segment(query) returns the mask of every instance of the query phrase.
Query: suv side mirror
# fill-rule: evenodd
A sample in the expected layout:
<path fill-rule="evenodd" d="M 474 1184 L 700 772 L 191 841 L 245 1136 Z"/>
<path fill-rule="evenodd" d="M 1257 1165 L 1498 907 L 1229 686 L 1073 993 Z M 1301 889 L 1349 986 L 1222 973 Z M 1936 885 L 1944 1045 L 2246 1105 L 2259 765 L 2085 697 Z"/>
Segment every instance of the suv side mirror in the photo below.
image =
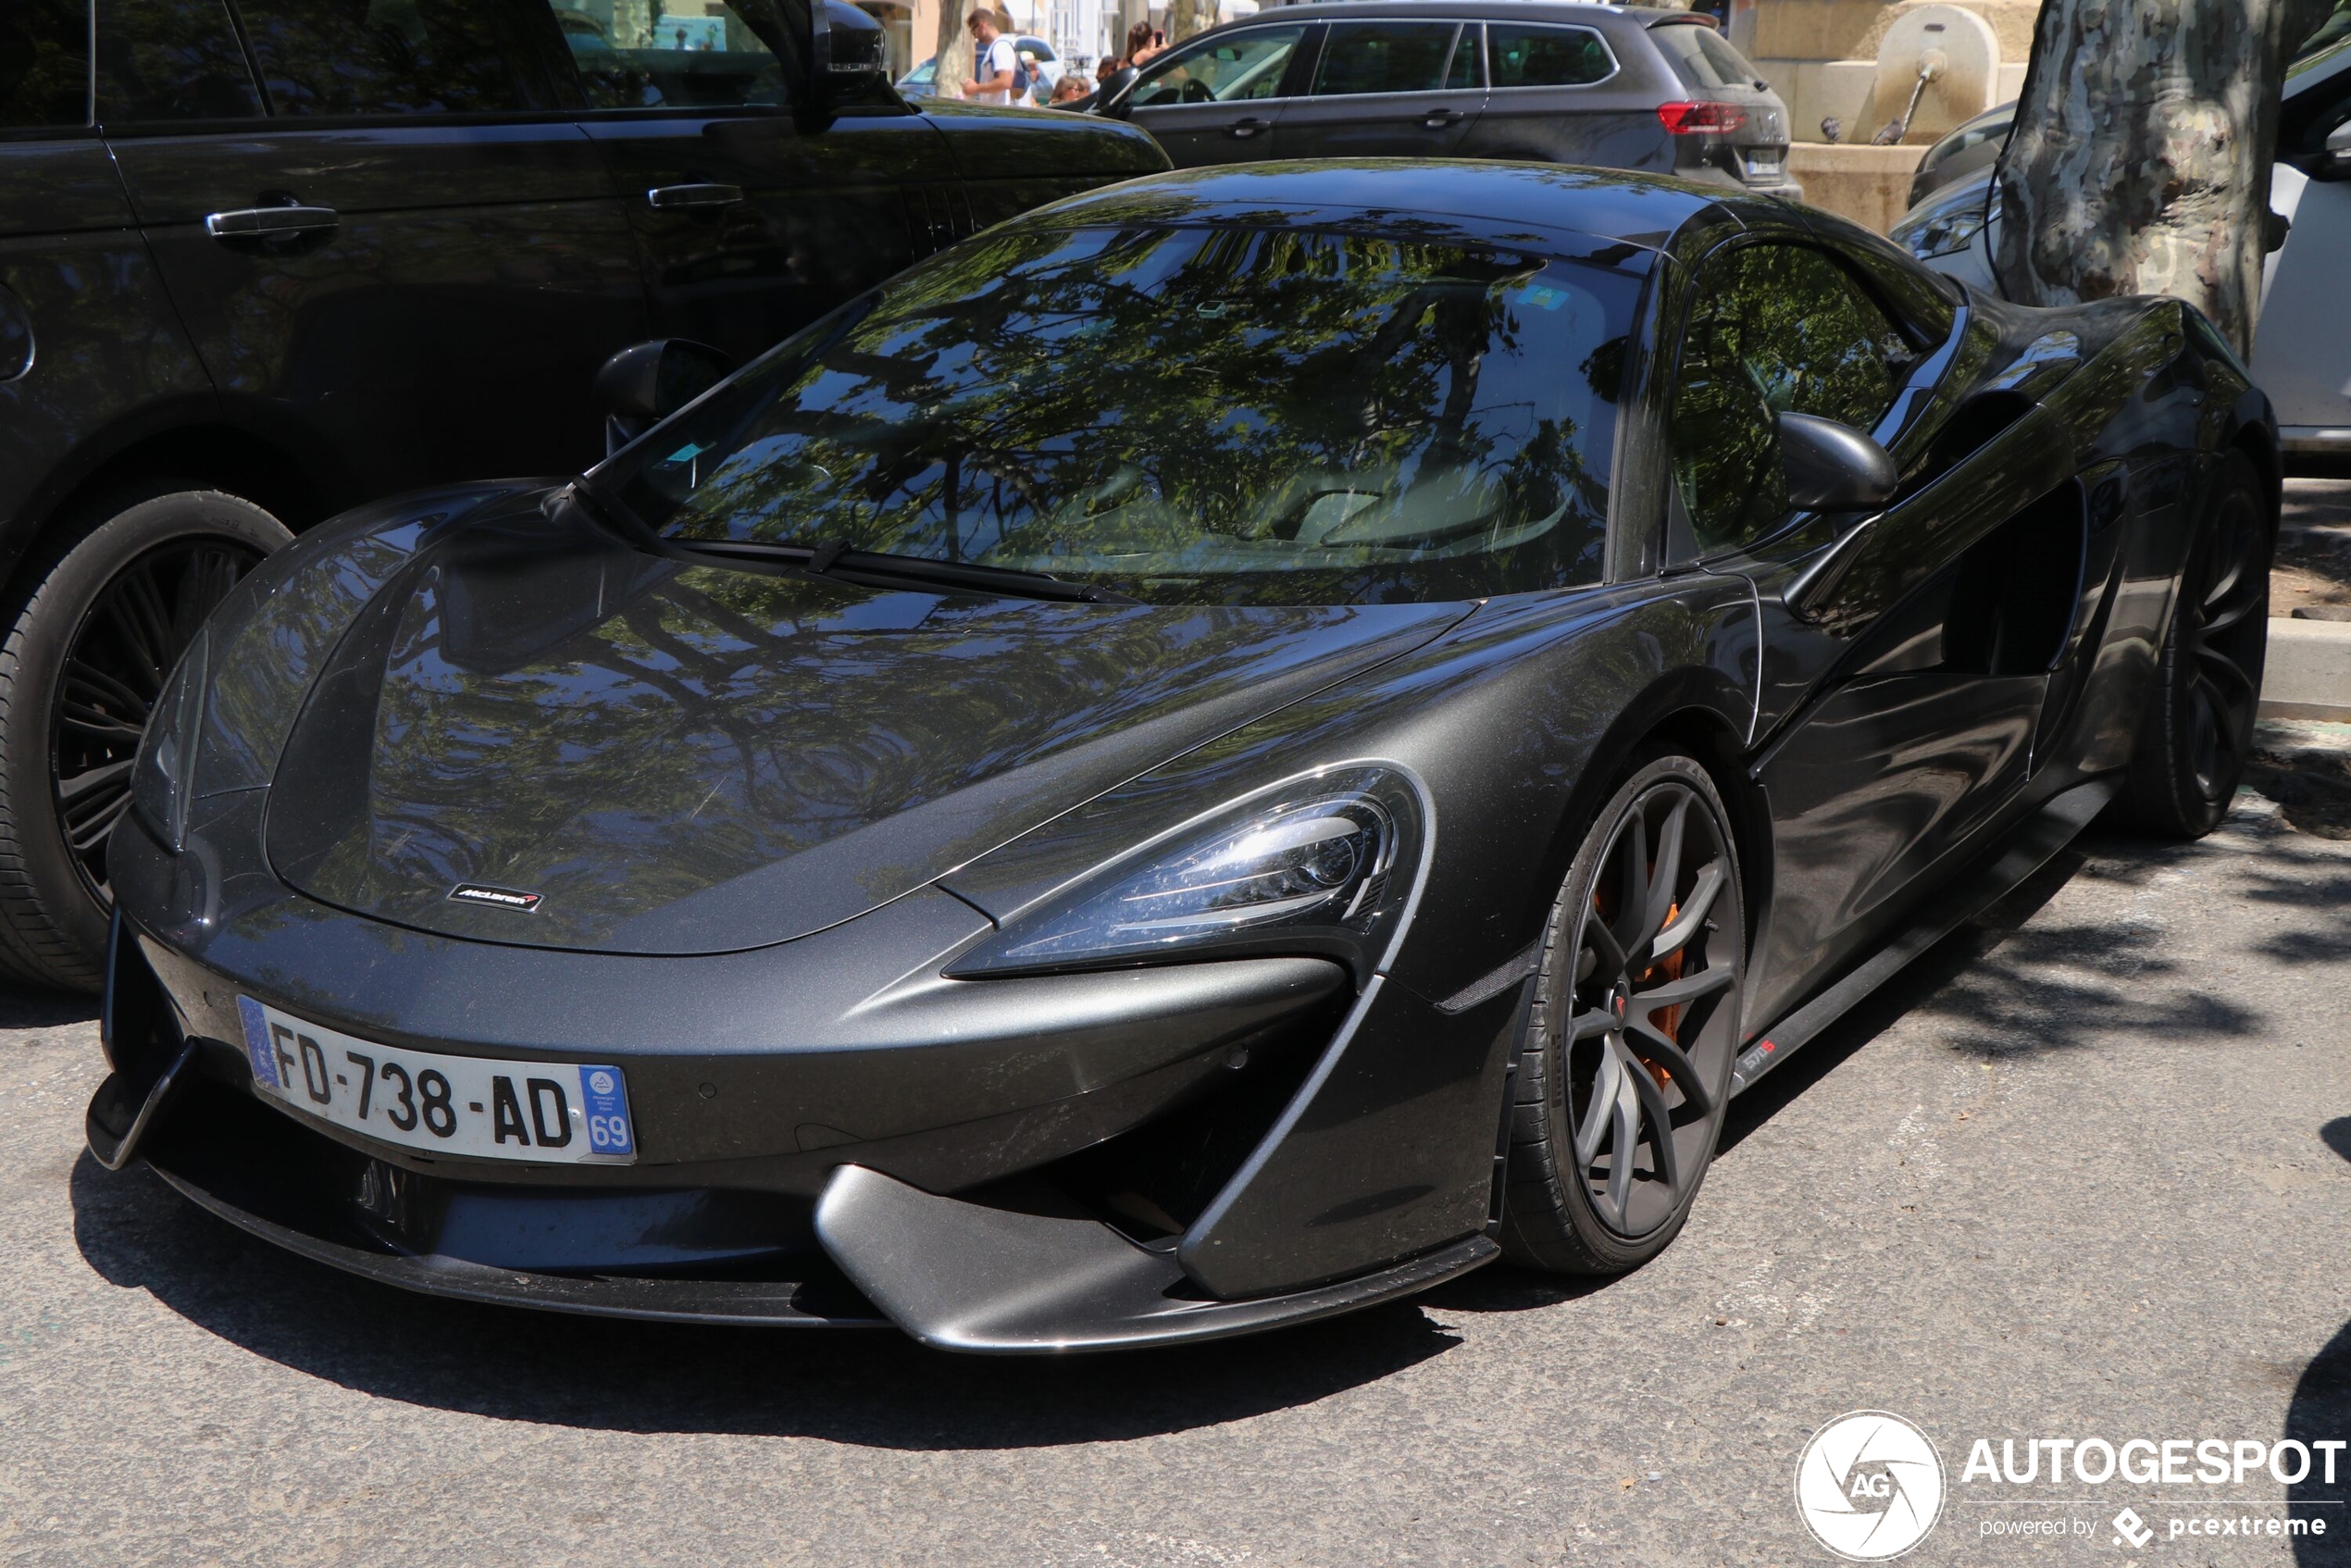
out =
<path fill-rule="evenodd" d="M 877 19 L 845 0 L 808 0 L 812 32 L 808 56 L 810 70 L 810 101 L 820 112 L 828 114 L 840 106 L 871 103 L 889 95 L 892 85 L 887 61 L 887 35 Z"/>
<path fill-rule="evenodd" d="M 734 368 L 731 360 L 721 350 L 686 339 L 663 339 L 640 342 L 617 351 L 606 360 L 594 378 L 594 392 L 606 409 L 605 447 L 607 456 L 716 385 Z"/>
<path fill-rule="evenodd" d="M 1796 507 L 1825 513 L 1852 513 L 1877 510 L 1892 498 L 1899 485 L 1900 472 L 1890 454 L 1868 434 L 1835 421 L 1795 412 L 1782 412 L 1775 419 L 1789 504 Z"/>

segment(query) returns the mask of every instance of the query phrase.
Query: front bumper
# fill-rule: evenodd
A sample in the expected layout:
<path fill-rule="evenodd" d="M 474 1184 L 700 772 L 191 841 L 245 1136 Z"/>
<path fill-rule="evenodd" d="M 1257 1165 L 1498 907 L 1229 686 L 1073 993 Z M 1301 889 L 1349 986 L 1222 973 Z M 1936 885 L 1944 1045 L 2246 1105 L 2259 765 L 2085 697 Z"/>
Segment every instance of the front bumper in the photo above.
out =
<path fill-rule="evenodd" d="M 578 1190 L 468 1183 L 410 1174 L 336 1140 L 211 1076 L 192 1072 L 176 1053 L 172 1066 L 144 1085 L 131 1067 L 111 1075 L 92 1105 L 91 1139 L 111 1166 L 143 1160 L 177 1191 L 220 1218 L 286 1250 L 388 1286 L 453 1299 L 600 1316 L 778 1327 L 899 1327 L 937 1349 L 1008 1353 L 1117 1349 L 1229 1337 L 1331 1315 L 1415 1293 L 1493 1260 L 1499 1250 L 1482 1232 L 1351 1279 L 1236 1301 L 1207 1297 L 1176 1261 L 1175 1238 L 1145 1243 L 1077 1208 L 1067 1194 L 1040 1178 L 997 1183 L 977 1198 L 938 1197 L 860 1164 L 834 1166 L 818 1199 L 722 1189 Z M 119 1114 L 134 1107 L 128 1138 Z"/>
<path fill-rule="evenodd" d="M 606 1315 L 806 1325 L 893 1323 L 930 1343 L 978 1351 L 1101 1348 L 1243 1333 L 1406 1293 L 1489 1260 L 1483 1173 L 1387 1191 L 1371 1206 L 1339 1204 L 1436 1153 L 1475 1166 L 1475 1139 L 1399 1154 L 1386 1130 L 1375 1167 L 1350 1150 L 1362 1139 L 1301 1114 L 1337 1064 L 1411 1054 L 1421 1087 L 1481 1097 L 1498 1014 L 1444 1014 L 1376 979 L 1350 1006 L 1345 971 L 1321 959 L 1246 959 L 1084 975 L 964 981 L 939 978 L 941 961 L 992 927 L 947 893 L 915 893 L 839 928 L 774 949 L 687 959 L 585 954 L 434 938 L 330 908 L 254 877 L 206 888 L 200 856 L 168 857 L 133 827 L 118 836 L 113 868 L 121 905 L 104 1031 L 114 1069 L 90 1109 L 91 1146 L 108 1165 L 144 1161 L 194 1202 L 289 1250 L 406 1289 Z M 429 1051 L 619 1064 L 627 1074 L 641 1156 L 633 1165 L 564 1166 L 436 1157 L 293 1115 L 255 1089 L 235 1010 L 242 994 L 360 1037 Z M 1362 1092 L 1342 1073 L 1325 1092 Z"/>

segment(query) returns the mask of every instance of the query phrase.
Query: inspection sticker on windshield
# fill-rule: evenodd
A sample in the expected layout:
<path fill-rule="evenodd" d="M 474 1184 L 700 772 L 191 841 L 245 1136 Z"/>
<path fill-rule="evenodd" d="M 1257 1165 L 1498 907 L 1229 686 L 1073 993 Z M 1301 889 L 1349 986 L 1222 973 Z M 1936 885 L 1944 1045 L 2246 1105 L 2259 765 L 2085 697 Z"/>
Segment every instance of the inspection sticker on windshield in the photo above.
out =
<path fill-rule="evenodd" d="M 429 1152 L 476 1158 L 579 1164 L 633 1164 L 636 1150 L 624 1076 L 616 1065 L 502 1060 L 425 1052 L 372 1043 L 292 1016 L 247 997 L 239 997 L 239 1008 L 255 1083 L 263 1094 L 295 1111 L 378 1139 Z"/>

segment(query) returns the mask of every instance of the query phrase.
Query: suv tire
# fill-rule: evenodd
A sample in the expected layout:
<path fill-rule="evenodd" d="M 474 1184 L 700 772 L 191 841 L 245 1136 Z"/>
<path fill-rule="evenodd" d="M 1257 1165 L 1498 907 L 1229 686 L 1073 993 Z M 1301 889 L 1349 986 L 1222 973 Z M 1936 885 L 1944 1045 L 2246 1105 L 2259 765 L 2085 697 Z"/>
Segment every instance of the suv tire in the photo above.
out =
<path fill-rule="evenodd" d="M 130 766 L 152 702 L 204 620 L 245 571 L 292 536 L 274 516 L 247 500 L 164 480 L 111 496 L 29 560 L 0 608 L 0 971 L 33 984 L 86 991 L 100 988 L 111 907 L 104 870 L 104 841 L 128 807 Z"/>

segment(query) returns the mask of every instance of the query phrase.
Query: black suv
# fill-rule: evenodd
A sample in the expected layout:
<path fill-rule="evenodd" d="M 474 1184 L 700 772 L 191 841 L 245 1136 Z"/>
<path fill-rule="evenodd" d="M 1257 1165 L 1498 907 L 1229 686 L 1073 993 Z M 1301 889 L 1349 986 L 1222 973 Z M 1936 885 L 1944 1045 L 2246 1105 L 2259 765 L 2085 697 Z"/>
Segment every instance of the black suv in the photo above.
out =
<path fill-rule="evenodd" d="M 129 801 L 133 753 L 164 677 L 200 621 L 243 570 L 305 524 L 376 495 L 459 479 L 573 471 L 598 457 L 603 423 L 591 383 L 608 354 L 653 335 L 697 339 L 743 359 L 920 256 L 1037 203 L 1167 166 L 1140 131 L 1041 112 L 904 105 L 887 82 L 876 22 L 834 0 L 710 0 L 707 17 L 672 18 L 659 0 L 0 0 L 0 968 L 38 983 L 94 987 L 106 932 L 106 841 Z"/>

